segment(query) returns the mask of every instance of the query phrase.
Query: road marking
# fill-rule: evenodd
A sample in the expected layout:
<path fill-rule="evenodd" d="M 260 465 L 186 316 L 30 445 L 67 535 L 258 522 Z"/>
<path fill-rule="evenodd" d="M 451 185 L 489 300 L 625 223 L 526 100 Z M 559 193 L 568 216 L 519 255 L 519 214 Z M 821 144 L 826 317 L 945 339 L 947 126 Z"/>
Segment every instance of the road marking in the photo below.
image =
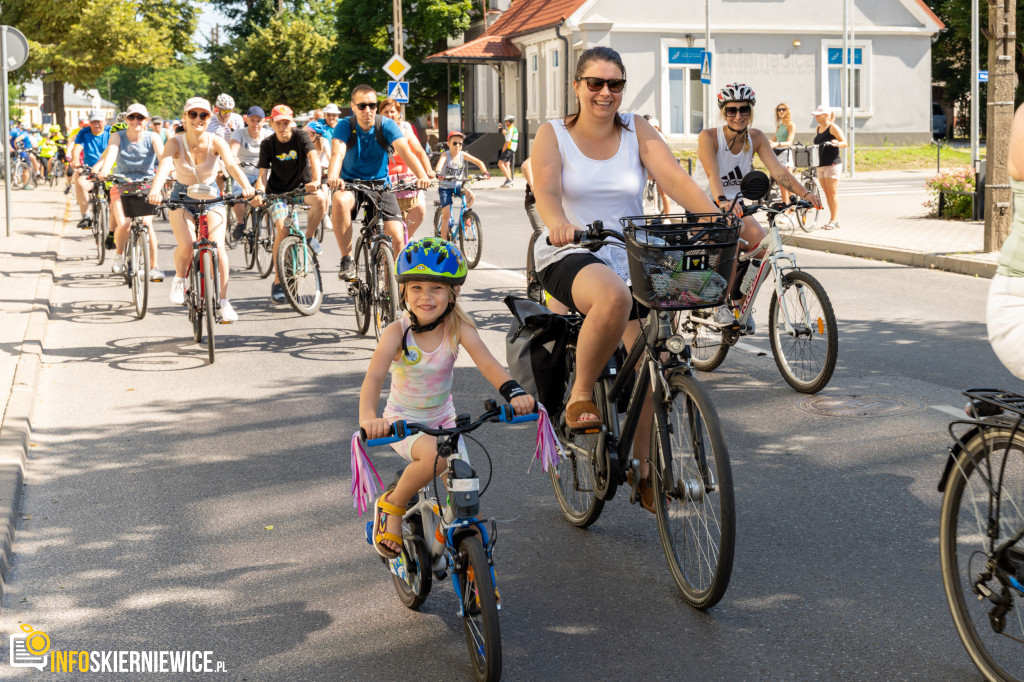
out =
<path fill-rule="evenodd" d="M 966 414 L 962 408 L 958 408 L 946 405 L 930 405 L 931 408 L 957 418 L 966 418 Z"/>
<path fill-rule="evenodd" d="M 486 269 L 492 272 L 502 273 L 513 276 L 517 278 L 525 281 L 527 276 L 522 272 L 510 270 L 491 263 L 480 260 L 477 267 L 482 266 Z"/>
<path fill-rule="evenodd" d="M 768 351 L 760 347 L 750 344 L 743 342 L 738 342 L 733 346 L 740 350 L 758 355 L 767 355 Z"/>

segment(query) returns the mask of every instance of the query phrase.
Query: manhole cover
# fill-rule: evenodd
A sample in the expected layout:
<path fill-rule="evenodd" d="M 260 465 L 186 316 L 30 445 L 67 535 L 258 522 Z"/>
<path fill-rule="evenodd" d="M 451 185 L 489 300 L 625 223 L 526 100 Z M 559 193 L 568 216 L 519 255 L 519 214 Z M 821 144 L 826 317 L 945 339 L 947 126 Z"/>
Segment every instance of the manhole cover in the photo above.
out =
<path fill-rule="evenodd" d="M 913 399 L 874 395 L 850 395 L 846 396 L 814 396 L 803 400 L 797 405 L 801 410 L 813 414 L 835 417 L 856 418 L 866 418 L 888 416 L 899 413 L 916 411 L 922 407 L 921 403 Z"/>

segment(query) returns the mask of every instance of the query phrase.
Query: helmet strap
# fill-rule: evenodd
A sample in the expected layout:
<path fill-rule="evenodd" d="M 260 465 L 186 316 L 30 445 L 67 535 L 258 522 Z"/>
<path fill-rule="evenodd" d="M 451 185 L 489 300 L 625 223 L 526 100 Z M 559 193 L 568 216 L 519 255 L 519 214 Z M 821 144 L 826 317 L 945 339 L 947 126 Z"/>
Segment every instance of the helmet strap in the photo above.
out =
<path fill-rule="evenodd" d="M 449 304 L 439 317 L 429 324 L 423 325 L 419 324 L 415 314 L 409 309 L 409 314 L 412 320 L 412 324 L 408 327 L 406 332 L 403 336 L 402 345 L 402 350 L 404 355 L 409 356 L 409 352 L 407 343 L 407 339 L 409 332 L 427 332 L 437 328 L 454 309 L 454 302 L 449 302 Z"/>

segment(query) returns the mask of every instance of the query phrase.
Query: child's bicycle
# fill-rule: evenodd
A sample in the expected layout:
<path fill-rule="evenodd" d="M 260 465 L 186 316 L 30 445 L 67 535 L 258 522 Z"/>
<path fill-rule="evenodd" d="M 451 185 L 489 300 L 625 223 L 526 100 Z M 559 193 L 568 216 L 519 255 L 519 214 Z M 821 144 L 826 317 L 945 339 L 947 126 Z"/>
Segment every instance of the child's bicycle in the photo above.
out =
<path fill-rule="evenodd" d="M 769 229 L 762 242 L 750 250 L 750 254 L 765 248 L 766 254 L 762 262 L 745 254 L 738 257 L 739 262 L 749 261 L 751 279 L 745 277 L 742 304 L 733 310 L 736 320 L 726 325 L 716 322 L 713 309 L 693 310 L 675 317 L 674 328 L 691 342 L 692 363 L 697 369 L 710 372 L 723 362 L 729 350 L 742 336 L 753 334 L 752 305 L 769 272 L 774 276 L 774 290 L 769 309 L 769 340 L 777 367 L 788 384 L 801 393 L 816 393 L 828 384 L 837 363 L 838 345 L 837 323 L 831 303 L 822 285 L 811 275 L 797 267 L 795 256 L 785 251 L 775 218 L 790 206 L 805 207 L 811 204 L 792 198 L 791 203 L 770 205 L 754 203 L 744 207 L 744 215 L 751 215 L 763 210 L 768 214 Z M 739 196 L 758 202 L 765 194 L 769 183 L 764 173 L 754 171 L 743 178 Z"/>
<path fill-rule="evenodd" d="M 1024 505 L 1024 396 L 998 389 L 970 389 L 963 392 L 968 398 L 966 417 L 953 421 L 948 428 L 954 442 L 950 448 L 938 488 L 943 494 L 940 523 L 939 549 L 944 589 L 958 635 L 976 666 L 990 680 L 1024 680 L 1024 570 Z"/>
<path fill-rule="evenodd" d="M 449 208 L 448 231 L 448 241 L 458 243 L 470 269 L 475 268 L 480 261 L 482 250 L 482 224 L 476 211 L 465 207 L 464 189 L 483 176 L 475 175 L 467 177 L 458 183 L 453 194 L 452 204 Z M 441 238 L 441 227 L 440 222 L 443 211 L 439 201 L 435 201 L 434 228 L 434 236 Z M 456 198 L 458 203 L 456 208 Z"/>
<path fill-rule="evenodd" d="M 402 553 L 394 559 L 381 561 L 388 565 L 396 591 L 404 606 L 416 610 L 426 601 L 434 577 L 440 580 L 450 574 L 477 680 L 499 680 L 502 658 L 498 612 L 500 608 L 500 593 L 496 586 L 493 556 L 496 533 L 495 521 L 479 519 L 479 498 L 483 494 L 475 470 L 458 456 L 458 438 L 488 422 L 519 423 L 538 419 L 538 413 L 515 417 L 510 405 L 497 406 L 495 400 L 485 400 L 483 414 L 474 422 L 468 414 L 459 415 L 453 428 L 430 428 L 424 425 L 398 421 L 392 424 L 391 436 L 367 441 L 368 447 L 389 444 L 421 432 L 437 437 L 438 456 L 450 461 L 445 475 L 446 499 L 442 504 L 436 484 L 428 484 L 411 500 L 403 521 Z M 366 542 L 373 544 L 373 521 L 366 525 Z"/>
<path fill-rule="evenodd" d="M 301 186 L 287 193 L 265 195 L 267 204 L 277 199 L 285 201 L 289 207 L 289 214 L 285 222 L 288 233 L 281 241 L 277 249 L 276 262 L 283 291 L 287 300 L 296 312 L 306 316 L 314 314 L 320 309 L 323 299 L 323 287 L 317 258 L 300 227 L 299 208 L 303 203 L 303 198 L 309 193 Z M 272 221 L 265 221 L 264 225 L 269 226 L 270 230 L 274 229 Z"/>

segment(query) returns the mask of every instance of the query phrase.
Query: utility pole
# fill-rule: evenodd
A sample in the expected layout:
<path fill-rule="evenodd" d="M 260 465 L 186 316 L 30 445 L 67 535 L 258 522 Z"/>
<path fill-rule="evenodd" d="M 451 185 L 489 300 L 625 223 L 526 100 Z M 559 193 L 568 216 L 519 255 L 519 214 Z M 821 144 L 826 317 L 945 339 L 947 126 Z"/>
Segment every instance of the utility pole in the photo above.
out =
<path fill-rule="evenodd" d="M 395 53 L 404 58 L 403 49 L 403 36 L 402 13 L 402 0 L 393 0 L 393 16 L 394 38 L 394 49 Z"/>
<path fill-rule="evenodd" d="M 978 161 L 979 113 L 978 109 L 979 87 L 978 83 L 979 63 L 978 47 L 979 35 L 979 19 L 978 0 L 971 0 L 971 70 L 970 109 L 970 131 L 972 171 L 978 172 Z"/>
<path fill-rule="evenodd" d="M 989 79 L 987 93 L 987 149 L 985 194 L 984 198 L 985 216 L 984 248 L 986 252 L 998 250 L 1009 235 L 1011 223 L 1011 193 L 1007 168 L 1009 146 L 995 142 L 1009 139 L 1014 112 L 1015 68 L 1014 64 L 1016 13 L 1014 0 L 989 0 L 989 30 L 988 57 Z"/>

